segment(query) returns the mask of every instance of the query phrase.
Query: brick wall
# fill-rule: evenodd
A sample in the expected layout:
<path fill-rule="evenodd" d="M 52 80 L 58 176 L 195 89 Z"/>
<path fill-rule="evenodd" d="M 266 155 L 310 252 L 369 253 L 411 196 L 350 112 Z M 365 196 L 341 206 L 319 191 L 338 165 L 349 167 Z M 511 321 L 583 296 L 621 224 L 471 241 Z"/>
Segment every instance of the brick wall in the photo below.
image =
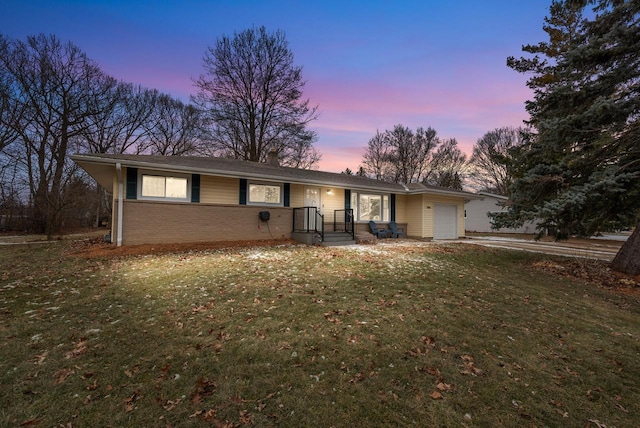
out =
<path fill-rule="evenodd" d="M 292 208 L 202 204 L 157 202 L 133 200 L 125 200 L 123 207 L 123 245 L 225 241 L 244 240 L 260 240 L 290 238 L 292 226 Z M 270 219 L 268 223 L 260 220 L 257 214 L 261 211 L 270 211 Z"/>

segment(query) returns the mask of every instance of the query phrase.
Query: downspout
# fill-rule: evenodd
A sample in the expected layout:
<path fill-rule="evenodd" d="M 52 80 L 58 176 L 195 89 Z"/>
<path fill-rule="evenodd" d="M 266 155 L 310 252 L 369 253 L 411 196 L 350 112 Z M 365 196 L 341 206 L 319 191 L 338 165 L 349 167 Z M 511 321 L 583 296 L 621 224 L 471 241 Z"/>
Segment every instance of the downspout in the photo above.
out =
<path fill-rule="evenodd" d="M 123 212 L 123 200 L 124 186 L 122 176 L 122 167 L 121 163 L 116 163 L 116 167 L 118 183 L 118 199 L 117 222 L 117 236 L 116 243 L 117 247 L 122 246 Z"/>

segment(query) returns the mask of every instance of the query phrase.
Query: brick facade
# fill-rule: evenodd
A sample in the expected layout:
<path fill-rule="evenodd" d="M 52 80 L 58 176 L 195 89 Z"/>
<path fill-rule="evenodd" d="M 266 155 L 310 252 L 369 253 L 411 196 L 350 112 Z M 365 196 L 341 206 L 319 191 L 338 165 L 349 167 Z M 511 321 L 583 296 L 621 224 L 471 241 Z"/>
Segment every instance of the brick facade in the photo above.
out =
<path fill-rule="evenodd" d="M 134 200 L 125 200 L 123 206 L 123 245 L 205 242 L 247 240 L 261 240 L 291 238 L 292 218 L 292 208 L 247 206 L 157 202 Z M 260 221 L 258 213 L 261 211 L 270 211 L 270 218 L 268 222 Z"/>

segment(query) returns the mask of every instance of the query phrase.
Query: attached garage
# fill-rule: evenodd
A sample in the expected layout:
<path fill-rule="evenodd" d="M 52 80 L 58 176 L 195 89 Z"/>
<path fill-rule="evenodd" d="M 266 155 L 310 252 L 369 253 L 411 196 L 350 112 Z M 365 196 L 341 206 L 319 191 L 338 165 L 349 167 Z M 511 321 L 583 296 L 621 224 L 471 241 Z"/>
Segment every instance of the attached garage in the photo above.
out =
<path fill-rule="evenodd" d="M 434 204 L 434 211 L 433 239 L 458 239 L 457 224 L 458 219 L 457 214 L 457 205 L 439 204 Z"/>

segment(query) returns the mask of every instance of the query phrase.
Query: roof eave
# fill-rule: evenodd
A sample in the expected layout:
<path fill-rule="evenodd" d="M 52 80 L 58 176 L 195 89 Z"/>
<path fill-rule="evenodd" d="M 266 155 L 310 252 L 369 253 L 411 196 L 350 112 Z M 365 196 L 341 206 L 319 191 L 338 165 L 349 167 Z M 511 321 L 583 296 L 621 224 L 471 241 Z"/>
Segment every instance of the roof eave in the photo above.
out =
<path fill-rule="evenodd" d="M 227 170 L 211 168 L 201 168 L 188 166 L 172 165 L 163 163 L 139 161 L 124 159 L 78 155 L 72 155 L 71 158 L 75 163 L 87 163 L 98 164 L 106 166 L 114 166 L 118 163 L 126 166 L 152 170 L 158 170 L 181 173 L 197 173 L 205 175 L 212 175 L 230 178 L 251 178 L 266 181 L 282 181 L 294 184 L 325 186 L 331 186 L 339 188 L 348 188 L 357 190 L 384 191 L 403 193 L 403 190 L 399 188 L 396 190 L 382 186 L 350 185 L 343 183 L 297 178 L 260 173 L 242 172 L 234 173 Z"/>

